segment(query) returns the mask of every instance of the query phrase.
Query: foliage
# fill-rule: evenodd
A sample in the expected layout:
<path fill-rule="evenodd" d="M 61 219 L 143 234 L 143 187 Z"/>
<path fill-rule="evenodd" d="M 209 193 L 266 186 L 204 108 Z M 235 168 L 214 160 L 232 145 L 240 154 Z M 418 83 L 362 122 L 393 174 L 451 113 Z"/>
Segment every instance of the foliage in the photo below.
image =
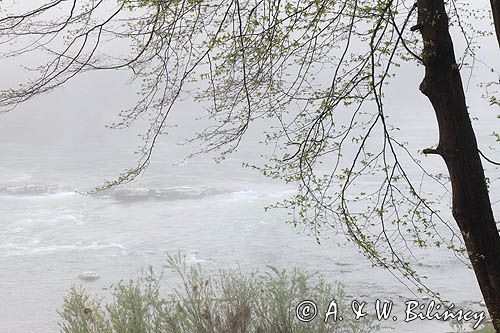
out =
<path fill-rule="evenodd" d="M 183 255 L 168 256 L 166 268 L 174 271 L 181 280 L 180 287 L 173 287 L 164 297 L 160 291 L 164 277 L 153 273 L 152 269 L 138 279 L 119 283 L 112 291 L 113 302 L 103 306 L 101 301 L 89 296 L 85 290 L 74 287 L 70 289 L 59 314 L 62 320 L 60 324 L 62 332 L 71 333 L 131 332 L 135 333 L 148 332 L 225 332 L 229 333 L 260 332 L 284 332 L 295 333 L 318 332 L 352 333 L 373 332 L 379 328 L 374 323 L 374 319 L 365 317 L 357 321 L 351 318 L 346 318 L 342 321 L 324 323 L 320 315 L 314 320 L 305 324 L 295 318 L 295 306 L 305 299 L 314 299 L 319 306 L 320 313 L 326 309 L 332 298 L 336 299 L 340 311 L 347 309 L 346 297 L 340 284 L 330 284 L 317 274 L 310 274 L 298 269 L 287 272 L 270 267 L 262 272 L 254 271 L 246 276 L 239 270 L 225 270 L 212 277 L 207 276 L 200 266 L 186 267 Z"/>

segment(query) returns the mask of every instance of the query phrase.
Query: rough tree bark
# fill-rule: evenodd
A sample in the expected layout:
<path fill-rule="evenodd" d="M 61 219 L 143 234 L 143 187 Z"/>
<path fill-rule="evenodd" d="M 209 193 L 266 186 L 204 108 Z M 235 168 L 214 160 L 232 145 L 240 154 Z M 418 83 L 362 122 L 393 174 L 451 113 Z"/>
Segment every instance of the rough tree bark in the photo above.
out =
<path fill-rule="evenodd" d="M 490 0 L 493 17 L 497 40 L 500 48 L 500 0 Z"/>
<path fill-rule="evenodd" d="M 494 219 L 482 164 L 478 151 L 477 142 L 469 116 L 462 81 L 456 61 L 448 20 L 443 0 L 417 0 L 418 21 L 414 29 L 419 29 L 423 37 L 423 59 L 425 67 L 425 76 L 420 86 L 421 92 L 428 97 L 435 111 L 439 128 L 439 143 L 436 149 L 427 149 L 423 152 L 441 155 L 448 168 L 452 186 L 452 213 L 464 238 L 464 242 L 488 310 L 494 322 L 496 332 L 500 332 L 500 236 Z"/>

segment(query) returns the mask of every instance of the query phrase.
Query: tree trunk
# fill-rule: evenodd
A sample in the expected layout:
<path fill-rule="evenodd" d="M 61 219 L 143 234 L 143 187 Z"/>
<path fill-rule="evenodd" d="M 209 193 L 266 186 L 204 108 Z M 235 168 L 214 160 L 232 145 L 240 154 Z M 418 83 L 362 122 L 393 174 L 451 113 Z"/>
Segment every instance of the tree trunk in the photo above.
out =
<path fill-rule="evenodd" d="M 448 168 L 452 186 L 452 213 L 463 236 L 465 245 L 488 310 L 494 322 L 496 332 L 500 332 L 500 237 L 493 215 L 483 168 L 479 154 L 476 139 L 468 113 L 462 81 L 456 61 L 445 7 L 443 0 L 417 0 L 418 18 L 416 29 L 422 32 L 424 48 L 422 56 L 425 67 L 425 77 L 419 89 L 428 97 L 435 111 L 439 127 L 439 143 L 437 149 L 425 149 L 424 153 L 433 153 L 442 156 Z"/>
<path fill-rule="evenodd" d="M 500 0 L 490 0 L 493 18 L 496 34 L 497 40 L 500 48 Z"/>

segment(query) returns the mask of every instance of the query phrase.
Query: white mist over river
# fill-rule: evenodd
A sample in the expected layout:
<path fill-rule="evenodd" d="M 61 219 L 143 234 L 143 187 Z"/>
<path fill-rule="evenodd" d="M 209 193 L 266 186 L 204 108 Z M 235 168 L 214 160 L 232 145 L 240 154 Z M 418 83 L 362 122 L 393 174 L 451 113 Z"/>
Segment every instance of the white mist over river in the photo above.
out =
<path fill-rule="evenodd" d="M 396 301 L 396 307 L 415 297 L 386 271 L 375 269 L 340 235 L 333 235 L 319 245 L 300 228 L 285 224 L 288 212 L 281 210 L 264 211 L 264 207 L 292 194 L 294 188 L 266 178 L 249 169 L 241 168 L 242 162 L 258 161 L 260 149 L 251 134 L 239 151 L 221 164 L 216 164 L 210 156 L 202 156 L 184 162 L 187 151 L 175 144 L 193 129 L 198 106 L 188 103 L 181 104 L 174 119 L 180 126 L 162 140 L 145 175 L 133 183 L 95 195 L 82 195 L 75 192 L 88 190 L 134 165 L 137 129 L 114 131 L 103 127 L 114 120 L 118 110 L 133 100 L 134 89 L 123 86 L 127 78 L 117 74 L 101 73 L 85 77 L 51 95 L 42 97 L 0 117 L 0 284 L 0 332 L 53 332 L 57 330 L 57 309 L 61 306 L 65 292 L 72 284 L 83 284 L 92 293 L 106 295 L 104 288 L 121 280 L 137 277 L 148 264 L 160 269 L 166 253 L 184 252 L 189 264 L 198 263 L 210 271 L 222 268 L 240 267 L 244 270 L 272 265 L 281 268 L 301 267 L 308 270 L 318 270 L 329 279 L 343 282 L 350 298 L 361 300 L 387 299 Z M 445 250 L 432 249 L 421 255 L 420 272 L 429 277 L 427 282 L 447 299 L 466 309 L 485 310 L 480 303 L 481 296 L 472 272 Z M 393 115 L 413 152 L 433 145 L 438 141 L 435 120 L 429 104 L 416 90 L 421 73 L 417 72 L 407 91 L 397 87 L 394 91 Z M 472 114 L 480 119 L 474 122 L 481 148 L 493 144 L 492 131 L 499 127 L 492 110 L 481 110 L 485 101 L 470 101 Z M 447 323 L 428 321 L 406 324 L 400 321 L 384 323 L 383 333 L 395 327 L 406 332 L 444 332 L 452 330 Z M 426 166 L 435 172 L 444 171 L 442 161 L 436 157 L 426 157 Z M 94 282 L 82 282 L 77 276 L 84 271 L 95 271 L 101 278 Z M 499 190 L 493 186 L 492 201 L 499 201 Z M 500 160 L 499 153 L 487 151 L 492 159 Z M 489 177 L 495 178 L 497 170 L 488 167 Z M 493 208 L 496 216 L 500 216 L 497 203 Z"/>

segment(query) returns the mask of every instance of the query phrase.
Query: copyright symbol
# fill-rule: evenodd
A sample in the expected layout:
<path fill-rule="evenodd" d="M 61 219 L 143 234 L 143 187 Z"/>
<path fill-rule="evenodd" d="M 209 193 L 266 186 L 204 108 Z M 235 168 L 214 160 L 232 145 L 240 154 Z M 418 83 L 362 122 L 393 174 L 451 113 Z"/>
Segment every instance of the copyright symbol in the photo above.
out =
<path fill-rule="evenodd" d="M 302 322 L 309 322 L 313 320 L 316 317 L 317 313 L 317 307 L 316 305 L 313 301 L 305 300 L 303 301 L 297 305 L 296 310 L 296 317 Z"/>

